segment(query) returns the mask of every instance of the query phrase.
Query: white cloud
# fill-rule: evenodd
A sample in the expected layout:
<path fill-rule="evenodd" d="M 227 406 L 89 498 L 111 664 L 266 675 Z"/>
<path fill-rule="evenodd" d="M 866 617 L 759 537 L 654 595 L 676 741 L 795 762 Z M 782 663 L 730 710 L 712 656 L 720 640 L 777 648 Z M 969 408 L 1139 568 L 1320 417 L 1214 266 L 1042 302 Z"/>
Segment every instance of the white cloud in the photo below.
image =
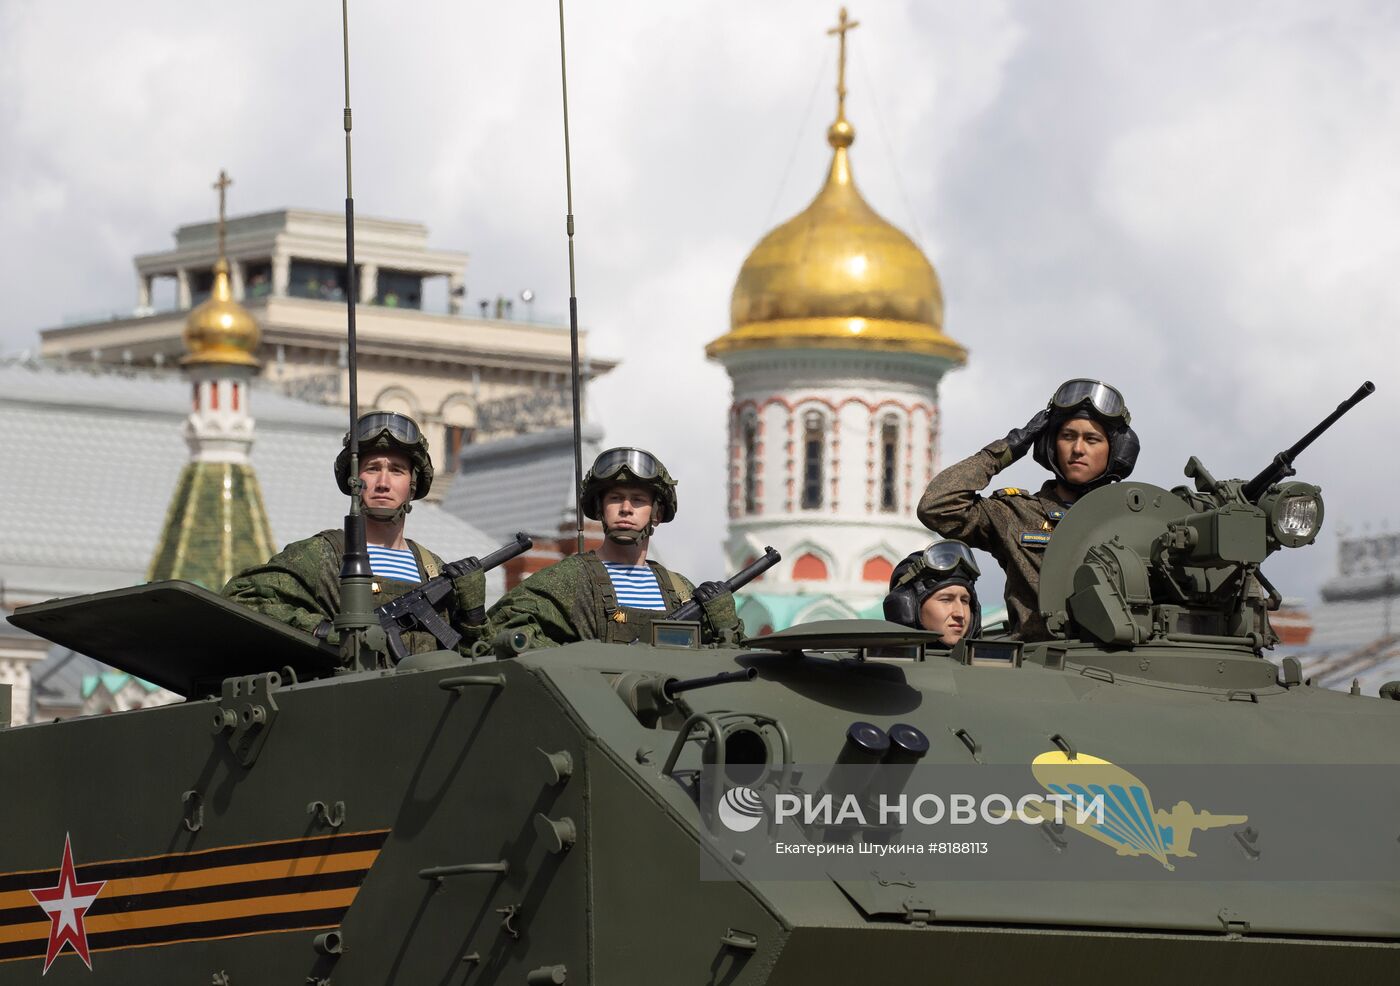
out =
<path fill-rule="evenodd" d="M 1370 374 L 1382 390 L 1301 461 L 1303 476 L 1325 480 L 1329 521 L 1379 519 L 1400 469 L 1383 451 L 1400 403 L 1393 358 L 1400 303 L 1390 284 L 1400 256 L 1400 13 L 1386 3 L 1013 3 L 871 0 L 854 8 L 850 81 L 855 174 L 868 200 L 893 223 L 920 235 L 945 284 L 949 333 L 972 349 L 971 365 L 944 380 L 945 463 L 1024 422 L 1061 378 L 1095 372 L 1126 390 L 1145 444 L 1138 477 L 1173 485 L 1187 454 L 1198 453 L 1219 473 L 1251 473 Z M 611 438 L 654 444 L 683 479 L 683 519 L 666 536 L 668 557 L 699 578 L 714 575 L 723 536 L 722 450 L 727 382 L 700 350 L 727 328 L 728 297 L 743 257 L 769 226 L 798 211 L 816 191 L 828 157 L 822 134 L 832 114 L 830 10 L 805 2 L 629 3 L 568 6 L 580 313 L 597 349 L 627 360 L 592 397 Z M 339 19 L 332 7 L 9 0 L 0 10 L 0 210 L 0 348 L 21 349 L 65 314 L 129 306 L 134 293 L 130 256 L 165 246 L 175 225 L 213 214 L 209 183 L 221 166 L 233 171 L 235 212 L 294 205 L 338 209 L 343 195 Z M 567 311 L 556 11 L 551 5 L 352 4 L 357 209 L 363 214 L 424 219 L 438 244 L 471 250 L 468 285 L 473 299 L 532 288 L 540 315 Z M 1279 567 L 1309 591 L 1332 566 L 1326 545 Z M 1008 482 L 1038 483 L 1034 467 L 1018 466 Z"/>

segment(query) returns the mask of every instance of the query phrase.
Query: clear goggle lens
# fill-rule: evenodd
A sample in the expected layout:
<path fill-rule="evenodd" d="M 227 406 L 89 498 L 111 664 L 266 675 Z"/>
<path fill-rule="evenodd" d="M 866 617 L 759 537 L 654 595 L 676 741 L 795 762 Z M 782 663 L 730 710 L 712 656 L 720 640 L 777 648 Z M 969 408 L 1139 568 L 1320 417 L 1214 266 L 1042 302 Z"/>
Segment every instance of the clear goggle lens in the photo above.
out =
<path fill-rule="evenodd" d="M 1066 410 L 1077 408 L 1086 403 L 1090 404 L 1101 416 L 1112 419 L 1121 418 L 1126 423 L 1130 417 L 1121 393 L 1115 388 L 1100 381 L 1083 378 L 1066 381 L 1057 390 L 1051 401 L 1053 407 Z"/>
<path fill-rule="evenodd" d="M 372 412 L 361 417 L 357 425 L 357 436 L 359 443 L 363 444 L 373 440 L 386 431 L 390 436 L 403 445 L 416 445 L 422 437 L 419 427 L 407 416 L 394 412 Z"/>
<path fill-rule="evenodd" d="M 625 470 L 639 479 L 650 480 L 659 477 L 662 471 L 660 463 L 649 453 L 643 450 L 632 448 L 616 448 L 604 451 L 595 460 L 591 470 L 595 478 L 604 479 L 616 475 Z"/>
<path fill-rule="evenodd" d="M 954 573 L 960 566 L 974 578 L 980 576 L 980 570 L 972 554 L 971 549 L 961 542 L 945 540 L 933 543 L 923 552 L 922 557 L 925 569 L 939 575 Z"/>
<path fill-rule="evenodd" d="M 1313 534 L 1317 527 L 1319 512 L 1319 502 L 1315 496 L 1293 496 L 1285 498 L 1277 514 L 1279 533 L 1293 537 L 1305 538 Z"/>

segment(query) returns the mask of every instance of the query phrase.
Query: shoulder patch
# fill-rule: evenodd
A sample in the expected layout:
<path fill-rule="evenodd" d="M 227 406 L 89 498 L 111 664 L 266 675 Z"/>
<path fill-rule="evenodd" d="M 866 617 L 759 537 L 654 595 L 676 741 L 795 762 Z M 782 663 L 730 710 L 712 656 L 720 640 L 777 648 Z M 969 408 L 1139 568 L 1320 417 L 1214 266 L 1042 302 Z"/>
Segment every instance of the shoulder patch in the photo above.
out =
<path fill-rule="evenodd" d="M 1047 532 L 1040 532 L 1024 531 L 1019 535 L 1019 540 L 1022 545 L 1033 546 L 1044 546 L 1049 543 L 1051 535 Z"/>

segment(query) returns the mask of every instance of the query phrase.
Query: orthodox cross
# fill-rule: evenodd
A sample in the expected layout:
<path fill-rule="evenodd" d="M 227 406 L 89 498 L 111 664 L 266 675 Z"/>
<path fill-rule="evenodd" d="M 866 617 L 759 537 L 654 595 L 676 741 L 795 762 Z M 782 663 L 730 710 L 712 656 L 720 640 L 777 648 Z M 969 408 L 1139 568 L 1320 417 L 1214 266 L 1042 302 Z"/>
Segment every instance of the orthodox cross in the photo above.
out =
<path fill-rule="evenodd" d="M 828 35 L 839 35 L 838 80 L 837 90 L 838 100 L 838 120 L 844 120 L 844 104 L 847 93 L 845 82 L 846 48 L 846 33 L 859 26 L 861 22 L 848 20 L 847 8 L 841 7 L 839 13 L 839 20 L 837 25 L 827 31 Z"/>
<path fill-rule="evenodd" d="M 226 199 L 226 191 L 234 182 L 229 178 L 225 170 L 221 169 L 218 179 L 211 187 L 219 192 L 218 248 L 219 257 L 223 258 L 225 251 Z"/>

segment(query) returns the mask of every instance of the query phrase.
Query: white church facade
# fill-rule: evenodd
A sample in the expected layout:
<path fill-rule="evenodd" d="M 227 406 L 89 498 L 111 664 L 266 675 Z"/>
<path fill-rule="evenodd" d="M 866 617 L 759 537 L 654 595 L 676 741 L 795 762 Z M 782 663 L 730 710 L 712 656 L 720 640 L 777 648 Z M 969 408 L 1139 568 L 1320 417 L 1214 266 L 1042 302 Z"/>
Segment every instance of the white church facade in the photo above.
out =
<path fill-rule="evenodd" d="M 739 611 L 751 631 L 773 630 L 816 619 L 877 615 L 895 563 L 934 538 L 915 517 L 918 498 L 938 467 L 939 383 L 944 373 L 965 363 L 967 350 L 943 332 L 943 297 L 937 273 L 916 244 L 867 205 L 853 182 L 849 153 L 856 132 L 845 116 L 844 49 L 847 20 L 832 31 L 841 36 L 837 118 L 826 134 L 833 155 L 825 183 L 808 208 L 761 239 L 741 268 L 731 299 L 731 331 L 707 345 L 706 354 L 723 365 L 732 379 L 733 397 L 729 413 L 727 554 L 731 567 L 743 565 L 771 544 L 785 560 L 744 592 Z"/>

